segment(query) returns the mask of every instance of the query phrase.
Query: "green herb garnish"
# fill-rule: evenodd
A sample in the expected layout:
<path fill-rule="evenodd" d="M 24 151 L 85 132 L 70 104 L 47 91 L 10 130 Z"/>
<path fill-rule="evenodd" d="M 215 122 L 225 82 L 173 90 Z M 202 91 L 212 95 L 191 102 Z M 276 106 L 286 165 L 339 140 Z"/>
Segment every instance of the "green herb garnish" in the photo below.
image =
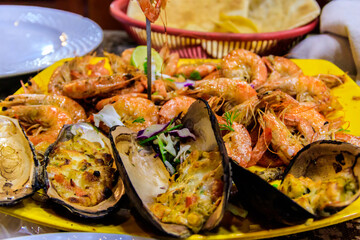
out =
<path fill-rule="evenodd" d="M 158 134 L 157 137 L 159 149 L 162 157 L 163 162 L 164 161 L 166 160 L 165 154 L 166 156 L 166 150 L 163 148 L 165 148 L 164 144 L 160 138 Z"/>
<path fill-rule="evenodd" d="M 229 112 L 226 112 L 224 115 L 224 119 L 226 120 L 226 124 L 219 124 L 221 130 L 235 131 L 232 127 L 234 120 L 238 117 L 240 113 L 237 111 L 233 111 Z"/>
<path fill-rule="evenodd" d="M 194 70 L 193 73 L 192 71 L 189 77 L 190 79 L 195 80 L 201 80 L 202 79 L 200 73 L 198 71 Z"/>
<path fill-rule="evenodd" d="M 135 119 L 132 123 L 144 123 L 145 121 L 145 119 L 143 117 L 139 117 Z"/>

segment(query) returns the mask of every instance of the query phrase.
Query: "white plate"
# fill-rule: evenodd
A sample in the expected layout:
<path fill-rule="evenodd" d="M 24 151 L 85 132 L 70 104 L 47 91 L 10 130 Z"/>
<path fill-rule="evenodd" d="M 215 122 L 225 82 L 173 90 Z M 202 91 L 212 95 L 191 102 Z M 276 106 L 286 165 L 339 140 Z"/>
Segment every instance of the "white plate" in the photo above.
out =
<path fill-rule="evenodd" d="M 6 240 L 80 240 L 84 239 L 89 240 L 151 240 L 151 238 L 138 237 L 134 237 L 129 235 L 119 234 L 114 234 L 96 233 L 78 232 L 80 233 L 74 232 L 67 232 L 65 233 L 58 233 L 42 234 L 26 236 L 21 237 L 9 238 Z"/>
<path fill-rule="evenodd" d="M 48 66 L 61 59 L 71 57 L 84 55 L 95 49 L 101 42 L 103 38 L 103 31 L 96 23 L 91 20 L 80 15 L 60 10 L 40 7 L 13 5 L 0 5 L 0 28 L 1 32 L 0 43 L 0 78 L 19 75 L 38 71 Z"/>

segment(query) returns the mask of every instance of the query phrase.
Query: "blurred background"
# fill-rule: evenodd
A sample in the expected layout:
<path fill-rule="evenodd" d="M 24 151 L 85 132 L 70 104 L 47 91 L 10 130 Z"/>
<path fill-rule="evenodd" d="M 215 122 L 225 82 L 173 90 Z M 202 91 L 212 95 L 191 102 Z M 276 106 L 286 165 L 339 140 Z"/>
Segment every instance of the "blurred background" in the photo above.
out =
<path fill-rule="evenodd" d="M 17 5 L 25 5 L 38 6 L 59 9 L 79 14 L 83 16 L 91 19 L 100 25 L 102 29 L 111 30 L 121 29 L 121 24 L 111 16 L 109 12 L 109 7 L 112 1 L 113 0 L 26 0 L 28 1 L 20 0 L 14 0 L 8 1 L 0 0 L 0 4 Z"/>
<path fill-rule="evenodd" d="M 28 1 L 20 0 L 13 0 L 9 1 L 0 0 L 0 4 L 19 5 L 27 5 L 47 7 L 52 8 L 59 9 L 76 13 L 91 19 L 100 25 L 102 29 L 107 30 L 117 30 L 122 29 L 121 24 L 112 17 L 109 12 L 109 7 L 112 1 L 113 0 L 26 0 Z M 322 7 L 332 0 L 317 0 L 321 8 Z"/>

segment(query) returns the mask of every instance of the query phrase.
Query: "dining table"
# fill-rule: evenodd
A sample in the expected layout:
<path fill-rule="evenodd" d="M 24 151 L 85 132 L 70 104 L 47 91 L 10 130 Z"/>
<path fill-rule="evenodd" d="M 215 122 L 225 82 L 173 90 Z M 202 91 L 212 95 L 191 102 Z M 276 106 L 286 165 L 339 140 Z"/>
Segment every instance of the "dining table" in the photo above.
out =
<path fill-rule="evenodd" d="M 352 220 L 347 221 L 326 227 L 290 235 L 282 236 L 268 239 L 278 240 L 293 239 L 291 240 L 300 239 L 323 239 L 325 240 L 330 239 L 334 240 L 339 239 L 360 239 L 360 217 Z M 64 232 L 63 231 L 43 226 L 0 213 L 0 239 L 5 239 L 14 237 L 50 233 Z M 122 30 L 104 30 L 103 40 L 99 46 L 95 50 L 100 56 L 105 51 L 116 54 L 121 54 L 126 49 L 134 47 L 138 45 L 134 40 L 130 38 L 126 32 Z M 25 82 L 35 76 L 39 72 L 35 72 L 28 74 L 19 76 L 4 78 L 0 78 L 0 99 L 3 99 L 14 92 L 21 87 L 20 80 Z"/>

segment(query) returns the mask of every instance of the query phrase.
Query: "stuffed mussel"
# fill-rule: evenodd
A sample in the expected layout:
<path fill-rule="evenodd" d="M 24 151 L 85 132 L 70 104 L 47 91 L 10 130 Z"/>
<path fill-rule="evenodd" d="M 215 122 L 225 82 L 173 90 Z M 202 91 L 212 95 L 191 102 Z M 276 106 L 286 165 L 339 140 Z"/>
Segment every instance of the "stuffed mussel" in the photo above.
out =
<path fill-rule="evenodd" d="M 310 218 L 317 219 L 329 216 L 339 211 L 347 206 L 357 199 L 360 193 L 360 148 L 354 145 L 342 142 L 326 140 L 322 140 L 309 144 L 299 151 L 285 171 L 285 173 L 280 185 L 276 188 L 251 172 L 232 162 L 233 178 L 239 192 L 239 199 L 245 207 L 268 220 L 290 225 L 303 223 Z"/>
<path fill-rule="evenodd" d="M 127 193 L 140 215 L 157 229 L 164 233 L 179 237 L 186 237 L 193 233 L 211 229 L 217 226 L 223 217 L 229 194 L 231 181 L 230 168 L 226 151 L 221 137 L 219 133 L 218 125 L 214 115 L 206 102 L 202 100 L 197 100 L 191 106 L 185 116 L 181 119 L 176 119 L 166 124 L 157 124 L 137 133 L 123 126 L 116 126 L 111 129 L 110 138 L 117 160 L 119 170 L 124 182 Z M 156 144 L 147 144 L 151 141 Z M 171 154 L 172 150 L 177 151 Z"/>
<path fill-rule="evenodd" d="M 23 130 L 19 124 L 18 120 L 4 116 L 0 116 L 0 206 L 5 205 L 12 205 L 17 203 L 22 199 L 31 195 L 39 189 L 39 184 L 37 179 L 38 173 L 38 163 L 33 146 L 27 138 Z"/>
<path fill-rule="evenodd" d="M 55 143 L 48 148 L 45 155 L 44 178 L 46 193 L 50 200 L 61 205 L 77 216 L 88 218 L 100 218 L 105 216 L 117 208 L 120 199 L 124 193 L 124 188 L 123 183 L 118 174 L 115 163 L 112 157 L 112 151 L 109 139 L 100 132 L 92 125 L 88 123 L 76 123 L 78 124 L 65 125 L 61 131 Z"/>

